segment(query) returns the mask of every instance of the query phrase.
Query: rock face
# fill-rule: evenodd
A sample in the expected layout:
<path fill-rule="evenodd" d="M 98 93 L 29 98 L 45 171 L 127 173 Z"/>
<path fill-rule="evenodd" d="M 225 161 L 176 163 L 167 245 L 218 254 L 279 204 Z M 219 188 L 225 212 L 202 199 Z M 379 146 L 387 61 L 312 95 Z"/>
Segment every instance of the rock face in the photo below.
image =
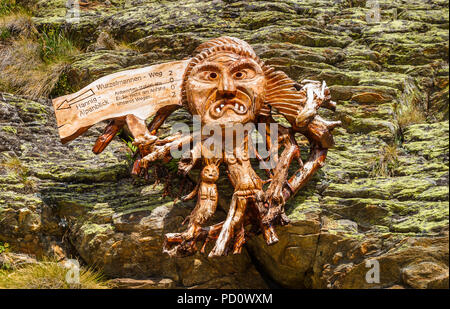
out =
<path fill-rule="evenodd" d="M 90 265 L 96 265 L 116 281 L 118 287 L 151 288 L 197 287 L 218 288 L 259 288 L 273 286 L 302 288 L 448 288 L 448 165 L 449 161 L 448 82 L 448 3 L 444 1 L 378 1 L 382 20 L 373 22 L 370 5 L 364 1 L 112 1 L 93 1 L 82 9 L 79 24 L 66 24 L 65 0 L 38 1 L 33 20 L 39 30 L 49 26 L 63 26 L 75 37 L 81 38 L 86 51 L 75 57 L 59 81 L 76 90 L 102 76 L 125 69 L 188 57 L 198 44 L 210 38 L 225 35 L 236 36 L 249 42 L 264 61 L 284 71 L 295 80 L 309 79 L 326 80 L 338 105 L 336 114 L 327 114 L 325 118 L 341 120 L 345 126 L 335 130 L 336 146 L 330 150 L 325 167 L 285 206 L 292 224 L 277 228 L 281 242 L 268 248 L 261 237 L 251 238 L 243 255 L 209 259 L 199 253 L 192 257 L 171 259 L 161 253 L 163 233 L 181 230 L 181 223 L 194 207 L 192 203 L 173 203 L 173 197 L 163 197 L 164 186 L 130 178 L 126 145 L 117 137 L 99 157 L 89 150 L 104 125 L 94 126 L 82 137 L 66 145 L 60 145 L 50 100 L 46 98 L 35 101 L 12 94 L 0 93 L 0 198 L 0 242 L 8 242 L 14 251 L 36 255 L 75 256 Z M 118 44 L 104 44 L 105 31 L 117 42 L 124 41 L 134 48 L 123 50 L 117 49 Z M 177 111 L 162 128 L 168 131 L 172 122 L 188 118 L 185 112 Z M 173 179 L 172 188 L 180 188 L 183 179 Z M 213 220 L 219 221 L 227 213 L 222 209 Z"/>

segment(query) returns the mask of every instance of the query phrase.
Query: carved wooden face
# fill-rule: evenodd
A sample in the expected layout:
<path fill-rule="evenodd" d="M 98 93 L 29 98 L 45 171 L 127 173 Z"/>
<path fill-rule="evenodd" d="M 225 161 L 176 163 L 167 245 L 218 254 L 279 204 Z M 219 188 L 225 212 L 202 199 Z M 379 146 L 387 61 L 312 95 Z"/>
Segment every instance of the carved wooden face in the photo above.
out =
<path fill-rule="evenodd" d="M 219 170 L 217 166 L 215 165 L 208 165 L 202 170 L 201 174 L 201 178 L 203 182 L 211 183 L 215 183 L 218 179 L 219 175 Z"/>
<path fill-rule="evenodd" d="M 244 124 L 254 120 L 263 103 L 265 87 L 265 76 L 259 64 L 253 59 L 228 52 L 221 52 L 212 55 L 194 67 L 187 81 L 186 88 L 187 98 L 192 114 L 200 116 L 203 124 L 217 124 L 223 126 L 238 123 Z"/>

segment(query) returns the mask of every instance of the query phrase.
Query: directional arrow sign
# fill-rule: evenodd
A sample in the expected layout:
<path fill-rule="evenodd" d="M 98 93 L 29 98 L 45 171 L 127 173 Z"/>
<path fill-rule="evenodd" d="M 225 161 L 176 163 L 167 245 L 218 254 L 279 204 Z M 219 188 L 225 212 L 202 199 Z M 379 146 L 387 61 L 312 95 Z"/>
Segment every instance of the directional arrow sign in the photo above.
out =
<path fill-rule="evenodd" d="M 186 60 L 160 64 L 138 69 L 123 71 L 100 78 L 76 93 L 57 98 L 52 101 L 56 116 L 60 138 L 65 143 L 75 138 L 81 133 L 94 124 L 107 119 L 117 118 L 131 114 L 141 119 L 146 119 L 156 113 L 160 108 L 170 105 L 181 105 L 181 96 L 182 78 L 190 59 Z"/>

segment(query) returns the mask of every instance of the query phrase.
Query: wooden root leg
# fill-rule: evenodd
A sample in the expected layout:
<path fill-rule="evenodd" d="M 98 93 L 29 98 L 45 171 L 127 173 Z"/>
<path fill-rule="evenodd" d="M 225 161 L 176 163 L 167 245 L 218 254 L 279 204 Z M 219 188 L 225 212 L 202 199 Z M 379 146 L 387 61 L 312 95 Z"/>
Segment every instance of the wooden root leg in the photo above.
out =
<path fill-rule="evenodd" d="M 205 250 L 208 243 L 217 239 L 221 230 L 223 226 L 224 222 L 220 222 L 222 223 L 219 223 L 210 227 L 204 228 L 202 229 L 202 233 L 207 236 L 202 236 L 205 240 L 201 250 L 202 253 L 205 253 Z"/>
<path fill-rule="evenodd" d="M 140 161 L 140 168 L 148 168 L 149 163 L 159 160 L 168 161 L 171 157 L 171 153 L 170 153 L 172 149 L 178 149 L 183 147 L 183 145 L 190 143 L 193 138 L 189 135 L 184 136 L 180 133 L 173 135 L 161 140 L 156 141 L 151 147 L 151 151 L 144 157 Z"/>
<path fill-rule="evenodd" d="M 132 168 L 131 173 L 133 175 L 139 176 L 143 172 L 140 166 L 140 159 L 136 159 L 134 163 Z"/>
<path fill-rule="evenodd" d="M 212 249 L 208 257 L 211 257 L 227 255 L 231 241 L 235 236 L 236 232 L 239 233 L 243 225 L 243 221 L 246 208 L 247 201 L 245 197 L 237 196 L 234 193 L 228 214 L 218 238 L 213 249 Z M 234 251 L 240 251 L 240 249 L 244 243 L 242 238 L 238 241 L 238 245 L 234 249 Z"/>
<path fill-rule="evenodd" d="M 289 167 L 293 159 L 299 157 L 299 149 L 297 145 L 291 144 L 292 145 L 287 145 L 282 154 L 275 169 L 274 175 L 272 181 L 269 186 L 265 194 L 265 201 L 269 204 L 269 208 L 283 206 L 285 202 L 283 195 L 283 189 L 286 183 L 288 177 L 288 173 Z"/>
<path fill-rule="evenodd" d="M 126 122 L 129 129 L 134 138 L 133 145 L 138 146 L 141 156 L 145 156 L 146 152 L 150 145 L 154 143 L 157 139 L 156 135 L 151 135 L 146 126 L 145 119 L 141 119 L 133 115 L 126 115 Z"/>
<path fill-rule="evenodd" d="M 245 243 L 245 233 L 244 226 L 241 222 L 240 226 L 238 226 L 236 230 L 235 241 L 233 249 L 233 254 L 240 254 L 242 250 L 242 248 Z"/>
<path fill-rule="evenodd" d="M 160 127 L 171 114 L 181 106 L 178 105 L 170 105 L 172 106 L 167 106 L 162 108 L 157 112 L 155 116 L 151 122 L 148 126 L 148 129 L 151 135 L 155 135 Z"/>
<path fill-rule="evenodd" d="M 147 156 L 151 151 L 151 146 L 156 140 L 156 134 L 158 130 L 170 114 L 178 108 L 178 106 L 169 106 L 159 110 L 152 121 L 146 129 L 145 126 L 145 122 L 139 122 L 137 126 L 132 124 L 134 119 L 128 119 L 128 123 L 131 123 L 131 128 L 135 132 L 131 132 L 135 138 L 135 139 L 133 144 L 138 146 L 140 158 L 139 158 L 134 162 L 132 170 L 132 175 L 142 176 L 148 179 L 148 169 L 141 168 L 141 158 Z"/>
<path fill-rule="evenodd" d="M 263 234 L 264 240 L 265 240 L 267 245 L 272 245 L 278 242 L 279 240 L 274 228 L 272 225 L 263 224 Z"/>
<path fill-rule="evenodd" d="M 111 121 L 106 127 L 103 133 L 96 141 L 92 150 L 95 154 L 100 154 L 109 144 L 115 136 L 125 124 L 125 118 L 119 118 Z"/>
<path fill-rule="evenodd" d="M 203 253 L 207 244 L 211 241 L 217 239 L 224 222 L 222 222 L 215 225 L 208 227 L 203 228 L 199 227 L 195 227 L 192 231 L 188 231 L 181 233 L 169 233 L 165 235 L 163 247 L 163 252 L 168 254 L 173 257 L 179 257 L 186 256 L 194 254 L 197 249 L 196 244 L 198 242 L 204 241 L 201 251 Z"/>
<path fill-rule="evenodd" d="M 285 200 L 296 194 L 308 181 L 317 170 L 323 166 L 326 158 L 328 149 L 320 147 L 320 146 L 313 142 L 311 146 L 311 152 L 308 160 L 303 167 L 298 170 L 288 181 L 289 189 L 285 188 L 283 192 Z"/>
<path fill-rule="evenodd" d="M 289 168 L 293 160 L 297 159 L 302 167 L 304 163 L 301 161 L 299 148 L 295 140 L 294 133 L 290 131 L 283 134 L 285 136 L 284 140 L 285 148 L 282 153 L 275 168 L 275 169 L 272 181 L 264 195 L 264 201 L 268 208 L 262 218 L 262 223 L 267 229 L 263 231 L 268 244 L 275 242 L 275 237 L 271 236 L 273 228 L 270 228 L 274 225 L 284 225 L 289 223 L 289 220 L 284 212 L 284 206 L 286 201 L 284 191 L 289 185 L 287 181 Z"/>
<path fill-rule="evenodd" d="M 264 197 L 262 192 L 256 194 L 256 199 L 254 200 L 250 204 L 248 209 L 249 213 L 249 217 L 252 218 L 251 223 L 253 227 L 258 227 L 262 233 L 267 245 L 272 245 L 278 242 L 279 240 L 274 228 L 271 222 L 267 220 L 263 220 L 265 219 L 268 212 L 268 207 L 265 206 Z"/>

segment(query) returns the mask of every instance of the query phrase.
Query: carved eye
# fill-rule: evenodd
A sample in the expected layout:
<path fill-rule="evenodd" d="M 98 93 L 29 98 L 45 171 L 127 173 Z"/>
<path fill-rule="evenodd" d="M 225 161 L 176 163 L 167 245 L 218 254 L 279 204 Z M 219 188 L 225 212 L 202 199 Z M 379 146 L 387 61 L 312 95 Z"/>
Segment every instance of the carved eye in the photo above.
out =
<path fill-rule="evenodd" d="M 196 78 L 203 81 L 215 81 L 217 80 L 219 75 L 218 74 L 217 72 L 209 71 L 204 71 L 196 74 Z"/>
<path fill-rule="evenodd" d="M 241 79 L 245 79 L 246 75 L 244 71 L 237 71 L 239 72 L 235 72 L 233 75 L 234 79 L 240 80 Z"/>
<path fill-rule="evenodd" d="M 244 77 L 244 73 L 240 71 L 235 73 L 235 77 L 236 79 L 240 79 Z"/>
<path fill-rule="evenodd" d="M 241 69 L 233 74 L 233 78 L 236 80 L 250 79 L 254 77 L 255 77 L 256 72 L 250 69 Z"/>

